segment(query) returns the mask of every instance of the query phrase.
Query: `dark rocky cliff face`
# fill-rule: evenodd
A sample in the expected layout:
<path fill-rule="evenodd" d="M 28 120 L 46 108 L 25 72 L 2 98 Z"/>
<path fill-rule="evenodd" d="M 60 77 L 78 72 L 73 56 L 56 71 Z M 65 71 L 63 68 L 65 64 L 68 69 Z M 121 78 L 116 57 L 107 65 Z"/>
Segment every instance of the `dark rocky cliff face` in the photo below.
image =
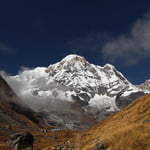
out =
<path fill-rule="evenodd" d="M 0 74 L 0 96 L 6 96 L 11 98 L 14 97 L 16 98 L 17 97 L 15 93 L 7 83 L 2 77 Z"/>
<path fill-rule="evenodd" d="M 2 77 L 1 75 L 0 78 L 0 125 L 1 123 L 3 127 L 1 128 L 0 129 L 5 129 L 5 127 L 12 125 L 20 127 L 26 127 L 31 128 L 41 126 L 42 128 L 42 122 L 43 122 L 39 115 L 29 108 L 19 99 L 15 93 L 7 83 Z M 6 131 L 7 129 L 9 130 L 11 128 L 7 128 Z"/>
<path fill-rule="evenodd" d="M 118 94 L 115 101 L 117 106 L 121 109 L 122 109 L 128 105 L 133 101 L 145 95 L 145 94 L 146 93 L 142 92 L 138 91 L 140 92 L 132 93 L 129 95 L 125 97 L 121 97 L 120 95 L 122 94 Z"/>

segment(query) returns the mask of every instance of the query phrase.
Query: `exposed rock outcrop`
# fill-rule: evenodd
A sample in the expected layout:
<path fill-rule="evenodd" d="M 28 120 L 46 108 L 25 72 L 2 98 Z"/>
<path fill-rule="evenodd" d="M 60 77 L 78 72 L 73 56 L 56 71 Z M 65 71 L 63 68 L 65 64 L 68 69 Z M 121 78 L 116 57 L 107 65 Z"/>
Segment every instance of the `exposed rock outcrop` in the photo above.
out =
<path fill-rule="evenodd" d="M 13 132 L 13 126 L 17 127 L 18 128 L 25 128 L 36 129 L 34 130 L 41 128 L 47 128 L 47 127 L 39 114 L 35 112 L 25 104 L 24 103 L 15 93 L 13 90 L 5 80 L 0 75 L 0 135 L 2 135 L 6 133 L 8 134 L 12 134 Z"/>
<path fill-rule="evenodd" d="M 20 133 L 16 133 L 12 135 L 11 135 L 7 143 L 8 147 L 13 150 L 23 150 L 21 149 L 33 150 L 33 146 L 34 138 L 32 134 L 27 132 L 18 132 Z"/>
<path fill-rule="evenodd" d="M 96 145 L 93 149 L 92 147 L 92 150 L 107 150 L 106 146 L 105 145 L 105 141 L 101 141 L 97 144 Z"/>

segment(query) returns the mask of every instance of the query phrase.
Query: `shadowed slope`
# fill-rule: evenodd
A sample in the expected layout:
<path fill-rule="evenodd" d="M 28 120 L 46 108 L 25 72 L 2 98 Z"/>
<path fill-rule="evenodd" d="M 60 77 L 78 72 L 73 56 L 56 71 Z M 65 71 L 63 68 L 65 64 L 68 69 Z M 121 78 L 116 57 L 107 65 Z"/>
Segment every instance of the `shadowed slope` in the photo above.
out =
<path fill-rule="evenodd" d="M 9 130 L 11 131 L 12 127 L 17 126 L 17 127 L 26 128 L 33 128 L 37 129 L 41 127 L 46 127 L 44 124 L 44 123 L 36 113 L 29 108 L 19 99 L 15 93 L 10 87 L 4 79 L 0 76 L 0 131 L 3 132 L 6 130 L 7 135 Z M 10 127 L 11 125 L 11 129 Z"/>

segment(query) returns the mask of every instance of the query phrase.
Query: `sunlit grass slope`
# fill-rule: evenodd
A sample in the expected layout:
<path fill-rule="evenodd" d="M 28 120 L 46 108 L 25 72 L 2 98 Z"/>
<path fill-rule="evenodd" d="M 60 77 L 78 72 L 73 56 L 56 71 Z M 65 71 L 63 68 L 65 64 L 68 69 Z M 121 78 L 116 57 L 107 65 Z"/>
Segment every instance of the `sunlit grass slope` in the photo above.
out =
<path fill-rule="evenodd" d="M 101 122 L 99 123 L 95 126 L 83 132 L 81 136 L 81 145 L 80 149 L 83 150 L 90 150 L 98 143 L 103 140 L 105 141 L 105 145 L 111 150 L 150 150 L 150 94 L 149 94 L 133 102 L 125 108 L 122 110 L 112 115 Z"/>

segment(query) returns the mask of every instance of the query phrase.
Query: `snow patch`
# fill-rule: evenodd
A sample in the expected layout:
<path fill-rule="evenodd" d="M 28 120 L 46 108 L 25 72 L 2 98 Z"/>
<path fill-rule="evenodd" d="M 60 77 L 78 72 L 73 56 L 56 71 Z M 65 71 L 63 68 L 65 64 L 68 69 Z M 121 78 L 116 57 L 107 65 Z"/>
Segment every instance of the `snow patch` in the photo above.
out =
<path fill-rule="evenodd" d="M 111 98 L 105 95 L 99 95 L 95 94 L 95 96 L 90 100 L 89 105 L 93 107 L 95 107 L 101 109 L 106 107 L 106 108 L 110 107 L 109 111 L 116 111 L 118 108 L 115 103 L 115 97 L 111 97 Z"/>

